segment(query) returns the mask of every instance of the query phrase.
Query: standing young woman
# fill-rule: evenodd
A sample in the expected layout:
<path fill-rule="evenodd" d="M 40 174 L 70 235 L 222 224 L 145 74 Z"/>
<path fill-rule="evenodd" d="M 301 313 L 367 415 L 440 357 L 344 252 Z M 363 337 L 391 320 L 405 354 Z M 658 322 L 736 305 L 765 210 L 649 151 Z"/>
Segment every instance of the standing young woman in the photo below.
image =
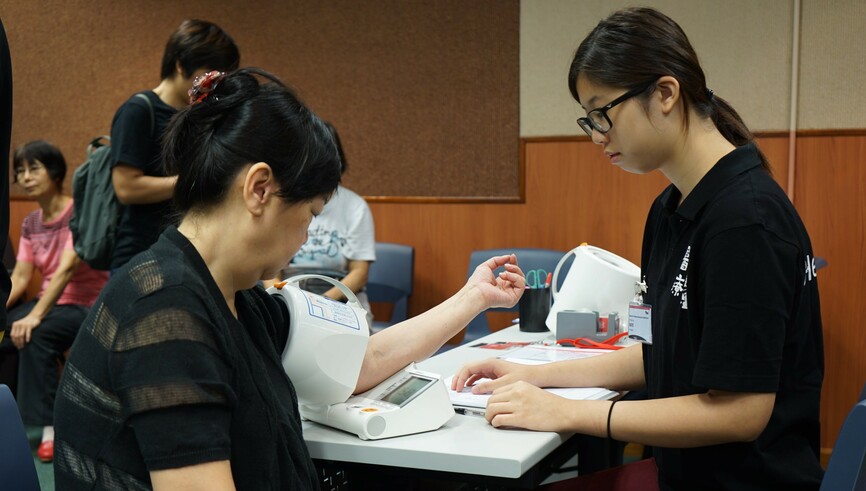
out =
<path fill-rule="evenodd" d="M 215 24 L 203 20 L 189 19 L 183 21 L 170 36 L 165 47 L 160 70 L 160 83 L 153 89 L 135 93 L 119 107 L 112 122 L 111 135 L 112 182 L 119 202 L 125 205 L 117 230 L 116 244 L 111 257 L 111 269 L 115 270 L 154 243 L 169 221 L 176 176 L 166 174 L 161 158 L 161 140 L 171 117 L 190 103 L 187 93 L 196 77 L 211 70 L 229 71 L 238 68 L 240 57 L 239 50 L 231 36 Z"/>
<path fill-rule="evenodd" d="M 0 198 L 0 238 L 4 235 L 8 236 L 9 228 L 9 162 L 8 158 L 10 146 L 12 123 L 12 106 L 13 96 L 11 58 L 5 28 L 0 18 L 0 157 Z M 5 301 L 11 289 L 11 284 L 8 272 L 0 269 L 0 300 Z M 0 326 L 5 326 L 5 312 L 1 312 L 0 317 Z"/>
<path fill-rule="evenodd" d="M 8 330 L 10 340 L 19 351 L 19 365 L 17 398 L 22 418 L 26 424 L 43 427 L 42 441 L 36 454 L 44 462 L 52 461 L 54 440 L 53 417 L 54 401 L 59 381 L 58 362 L 72 343 L 85 317 L 108 278 L 107 272 L 94 270 L 80 260 L 74 251 L 69 222 L 72 216 L 72 198 L 61 191 L 67 169 L 65 159 L 59 150 L 48 142 L 39 140 L 27 143 L 15 151 L 13 167 L 14 182 L 39 203 L 39 208 L 26 216 L 23 222 L 16 264 L 12 273 L 12 289 L 5 308 L 13 307 L 23 296 L 35 272 L 40 273 L 42 284 L 38 297 L 8 310 Z"/>
<path fill-rule="evenodd" d="M 324 123 L 298 101 L 291 91 L 263 71 L 246 69 L 226 76 L 212 71 L 196 82 L 191 93 L 194 105 L 177 113 L 166 134 L 164 156 L 169 173 L 178 175 L 174 203 L 181 214 L 179 227 L 169 227 L 155 244 L 115 273 L 79 333 L 64 372 L 56 412 L 57 439 L 55 473 L 58 488 L 71 491 L 119 488 L 167 490 L 306 490 L 320 487 L 303 439 L 294 388 L 283 370 L 280 357 L 289 334 L 287 312 L 261 288 L 253 288 L 257 281 L 273 277 L 306 240 L 308 226 L 340 183 L 340 162 L 333 138 Z M 488 306 L 515 305 L 526 283 L 513 255 L 493 258 L 478 268 L 462 290 L 429 311 L 371 337 L 356 389 L 363 392 L 412 362 L 429 356 Z M 492 271 L 501 265 L 507 270 L 495 278 Z"/>
<path fill-rule="evenodd" d="M 494 361 L 469 364 L 455 376 L 454 388 L 474 383 L 480 376 L 495 379 L 477 384 L 472 391 L 492 392 L 486 415 L 493 425 L 554 431 L 565 430 L 653 445 L 661 489 L 817 489 L 823 474 L 819 462 L 819 406 L 823 372 L 822 330 L 813 255 L 808 235 L 793 205 L 772 178 L 765 160 L 736 111 L 706 87 L 704 74 L 684 31 L 672 20 L 654 9 L 638 8 L 618 11 L 599 23 L 578 47 L 567 79 L 572 95 L 588 113 L 577 122 L 614 164 L 632 173 L 662 172 L 672 183 L 653 203 L 646 223 L 641 261 L 646 290 L 642 301 L 651 307 L 651 342 L 592 359 L 529 367 Z M 537 389 L 546 386 L 599 386 L 628 390 L 648 388 L 649 401 L 567 401 Z"/>

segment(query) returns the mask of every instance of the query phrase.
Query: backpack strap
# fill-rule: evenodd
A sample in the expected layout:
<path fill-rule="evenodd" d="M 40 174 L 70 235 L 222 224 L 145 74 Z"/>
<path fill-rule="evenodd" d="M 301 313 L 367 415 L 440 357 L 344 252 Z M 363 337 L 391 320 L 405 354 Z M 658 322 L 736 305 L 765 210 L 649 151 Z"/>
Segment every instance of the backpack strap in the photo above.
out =
<path fill-rule="evenodd" d="M 100 147 L 107 145 L 110 145 L 110 136 L 106 135 L 102 135 L 93 139 L 88 145 L 86 151 L 86 155 L 88 160 L 89 160 L 94 151 Z"/>
<path fill-rule="evenodd" d="M 151 101 L 148 96 L 142 93 L 136 93 L 135 97 L 143 99 L 146 103 L 148 107 L 150 116 L 151 124 L 151 135 L 153 135 L 155 128 L 155 118 L 153 106 Z"/>

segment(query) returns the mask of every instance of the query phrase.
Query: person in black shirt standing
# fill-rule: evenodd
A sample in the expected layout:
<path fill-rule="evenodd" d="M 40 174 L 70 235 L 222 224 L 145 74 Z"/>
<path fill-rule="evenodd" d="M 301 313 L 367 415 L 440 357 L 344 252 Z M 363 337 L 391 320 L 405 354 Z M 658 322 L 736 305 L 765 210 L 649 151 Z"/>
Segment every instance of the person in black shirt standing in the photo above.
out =
<path fill-rule="evenodd" d="M 645 308 L 651 309 L 648 342 L 590 359 L 539 366 L 520 366 L 498 361 L 469 364 L 455 376 L 454 388 L 470 385 L 481 376 L 496 379 L 475 385 L 473 392 L 493 391 L 486 413 L 492 425 L 575 432 L 653 445 L 660 489 L 693 490 L 818 489 L 823 474 L 819 461 L 819 409 L 823 372 L 822 330 L 814 257 L 807 232 L 791 202 L 770 175 L 768 163 L 732 106 L 708 89 L 697 56 L 682 29 L 671 19 L 652 8 L 623 9 L 602 20 L 577 48 L 567 81 L 572 95 L 588 113 L 577 122 L 615 165 L 635 174 L 660 170 L 672 183 L 653 203 L 646 224 L 641 258 Z M 566 401 L 539 390 L 544 387 L 601 386 L 623 390 L 647 389 L 648 401 Z"/>
<path fill-rule="evenodd" d="M 14 257 L 7 248 L 12 247 L 9 238 L 9 161 L 12 125 L 13 95 L 11 57 L 5 29 L 0 18 L 0 248 L 4 253 L 4 259 L 8 256 Z M 17 350 L 7 343 L 0 344 L 0 383 L 8 385 L 14 394 L 17 388 Z M 0 302 L 5 304 L 11 292 L 11 282 L 9 270 L 4 266 L 0 272 Z M 0 312 L 0 341 L 7 336 L 6 329 L 7 310 L 3 308 Z M 7 235 L 7 241 L 2 240 L 3 235 Z"/>
<path fill-rule="evenodd" d="M 187 93 L 195 77 L 211 70 L 229 71 L 238 67 L 240 57 L 238 48 L 231 37 L 215 24 L 200 20 L 184 20 L 170 37 L 165 48 L 161 69 L 161 82 L 156 88 L 133 95 L 119 108 L 114 117 L 111 130 L 112 180 L 118 200 L 125 205 L 118 227 L 116 244 L 112 255 L 111 270 L 117 270 L 136 254 L 145 250 L 156 241 L 171 215 L 170 201 L 177 177 L 165 174 L 160 156 L 160 141 L 168 122 L 177 110 L 188 105 Z"/>
<path fill-rule="evenodd" d="M 13 94 L 11 57 L 5 29 L 0 19 L 0 248 L 5 248 L 8 243 L 3 244 L 2 235 L 8 235 L 9 231 L 9 160 L 12 124 L 12 110 Z M 11 291 L 11 280 L 5 267 L 0 272 L 0 302 L 5 303 Z M 6 313 L 4 309 L 0 314 L 0 329 L 4 329 L 6 324 Z"/>
<path fill-rule="evenodd" d="M 55 409 L 55 476 L 58 489 L 73 491 L 114 489 L 195 490 L 314 490 L 320 487 L 303 437 L 295 390 L 280 361 L 289 336 L 288 310 L 255 283 L 271 277 L 291 259 L 306 239 L 308 227 L 341 182 L 341 165 L 334 137 L 325 124 L 272 75 L 258 69 L 242 69 L 228 75 L 214 71 L 197 80 L 190 95 L 193 104 L 173 117 L 164 142 L 165 165 L 178 177 L 173 203 L 182 216 L 178 227 L 168 227 L 153 246 L 113 274 L 79 331 L 63 374 Z M 480 265 L 460 291 L 429 311 L 371 336 L 355 391 L 367 391 L 410 363 L 428 357 L 488 307 L 513 306 L 525 289 L 525 280 L 514 255 L 497 256 Z M 506 270 L 494 277 L 499 266 Z"/>

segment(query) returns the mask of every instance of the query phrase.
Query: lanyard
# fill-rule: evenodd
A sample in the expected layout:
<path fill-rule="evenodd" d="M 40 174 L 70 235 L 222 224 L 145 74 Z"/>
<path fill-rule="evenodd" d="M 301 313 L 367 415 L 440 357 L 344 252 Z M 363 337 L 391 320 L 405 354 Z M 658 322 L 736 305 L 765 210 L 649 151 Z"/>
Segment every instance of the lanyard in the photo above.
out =
<path fill-rule="evenodd" d="M 576 348 L 589 348 L 611 350 L 618 350 L 624 347 L 615 345 L 616 342 L 627 335 L 627 332 L 623 332 L 608 339 L 600 342 L 584 337 L 572 339 L 564 339 L 556 340 L 557 344 L 567 343 L 571 344 Z"/>

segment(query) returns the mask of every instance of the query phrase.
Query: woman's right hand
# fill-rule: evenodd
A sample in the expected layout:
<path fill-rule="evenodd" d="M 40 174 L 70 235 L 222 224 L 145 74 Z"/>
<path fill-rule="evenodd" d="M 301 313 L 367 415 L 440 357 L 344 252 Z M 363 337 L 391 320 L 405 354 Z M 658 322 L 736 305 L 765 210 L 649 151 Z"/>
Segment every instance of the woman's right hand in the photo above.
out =
<path fill-rule="evenodd" d="M 465 365 L 453 376 L 451 390 L 461 391 L 466 387 L 471 387 L 471 392 L 477 394 L 490 393 L 497 389 L 519 381 L 523 381 L 539 386 L 538 373 L 539 365 L 527 365 L 510 362 L 495 358 L 491 358 Z M 491 379 L 475 384 L 479 379 Z"/>
<path fill-rule="evenodd" d="M 42 318 L 32 313 L 19 320 L 14 322 L 11 327 L 10 337 L 15 347 L 21 350 L 31 341 L 32 333 L 41 323 Z"/>
<path fill-rule="evenodd" d="M 498 307 L 511 307 L 517 304 L 525 289 L 526 282 L 525 275 L 518 265 L 516 256 L 513 254 L 500 256 L 495 256 L 478 265 L 468 280 L 465 286 L 473 288 L 480 293 L 484 302 L 483 309 Z M 505 270 L 497 275 L 493 271 L 501 267 Z"/>

